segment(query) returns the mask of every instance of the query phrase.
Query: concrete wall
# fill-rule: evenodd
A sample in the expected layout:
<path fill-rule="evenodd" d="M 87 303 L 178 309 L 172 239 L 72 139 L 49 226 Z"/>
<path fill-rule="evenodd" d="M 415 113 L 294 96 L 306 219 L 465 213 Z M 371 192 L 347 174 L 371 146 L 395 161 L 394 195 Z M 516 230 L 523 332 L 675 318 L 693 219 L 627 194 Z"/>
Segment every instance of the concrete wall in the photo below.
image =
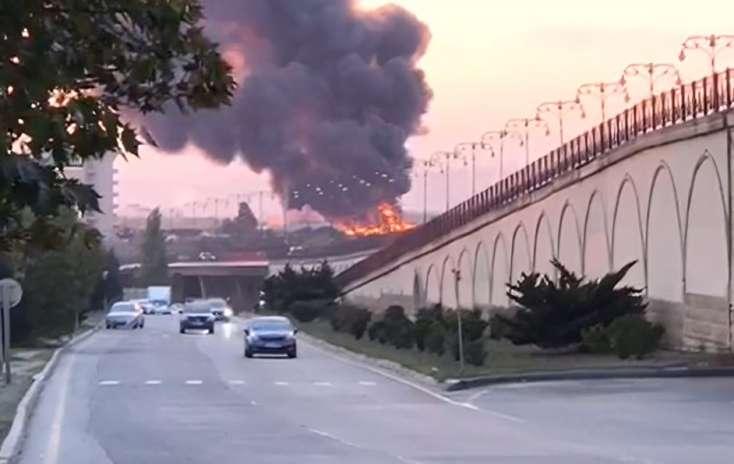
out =
<path fill-rule="evenodd" d="M 448 307 L 507 307 L 506 282 L 517 280 L 523 271 L 553 272 L 548 260 L 555 256 L 571 269 L 594 279 L 633 260 L 637 261 L 623 283 L 645 288 L 650 301 L 649 317 L 666 325 L 670 345 L 696 349 L 723 350 L 731 347 L 730 281 L 732 262 L 730 252 L 730 132 L 726 125 L 734 122 L 732 115 L 718 114 L 649 133 L 501 208 L 488 213 L 428 245 L 404 255 L 389 266 L 347 284 L 346 298 L 380 311 L 389 302 L 401 302 L 409 311 L 427 303 L 441 303 Z"/>

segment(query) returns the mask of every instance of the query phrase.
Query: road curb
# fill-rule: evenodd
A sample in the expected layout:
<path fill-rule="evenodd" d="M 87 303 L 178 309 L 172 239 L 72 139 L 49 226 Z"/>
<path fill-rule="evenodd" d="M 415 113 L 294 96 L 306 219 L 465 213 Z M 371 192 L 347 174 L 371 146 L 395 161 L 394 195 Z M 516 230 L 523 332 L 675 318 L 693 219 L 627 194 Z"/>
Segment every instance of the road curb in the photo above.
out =
<path fill-rule="evenodd" d="M 60 347 L 56 349 L 41 371 L 37 374 L 33 376 L 33 381 L 18 404 L 14 418 L 11 427 L 0 448 L 0 464 L 6 464 L 14 462 L 19 452 L 27 430 L 28 420 L 36 405 L 44 384 L 44 381 L 52 375 L 62 351 L 86 339 L 99 329 L 99 325 L 79 334 Z"/>
<path fill-rule="evenodd" d="M 530 372 L 514 374 L 479 377 L 466 379 L 459 379 L 447 380 L 446 391 L 458 391 L 473 388 L 501 384 L 552 381 L 577 380 L 622 379 L 707 377 L 734 377 L 734 367 L 722 367 L 718 368 L 710 367 L 691 368 L 681 365 L 670 365 L 672 366 L 604 369 L 580 369 L 552 372 Z"/>

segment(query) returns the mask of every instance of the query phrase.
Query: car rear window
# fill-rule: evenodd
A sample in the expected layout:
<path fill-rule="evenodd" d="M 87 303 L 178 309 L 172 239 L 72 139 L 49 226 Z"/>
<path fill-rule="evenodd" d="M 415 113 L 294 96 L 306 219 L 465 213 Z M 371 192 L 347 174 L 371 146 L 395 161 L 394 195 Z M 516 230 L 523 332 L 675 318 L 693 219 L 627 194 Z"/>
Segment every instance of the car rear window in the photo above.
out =
<path fill-rule="evenodd" d="M 250 326 L 253 330 L 266 331 L 287 331 L 292 330 L 291 324 L 287 321 L 253 321 Z"/>
<path fill-rule="evenodd" d="M 110 313 L 113 313 L 136 312 L 135 304 L 131 303 L 116 303 L 110 308 Z"/>
<path fill-rule="evenodd" d="M 183 313 L 199 313 L 210 312 L 210 308 L 209 304 L 205 303 L 189 303 L 184 306 Z"/>

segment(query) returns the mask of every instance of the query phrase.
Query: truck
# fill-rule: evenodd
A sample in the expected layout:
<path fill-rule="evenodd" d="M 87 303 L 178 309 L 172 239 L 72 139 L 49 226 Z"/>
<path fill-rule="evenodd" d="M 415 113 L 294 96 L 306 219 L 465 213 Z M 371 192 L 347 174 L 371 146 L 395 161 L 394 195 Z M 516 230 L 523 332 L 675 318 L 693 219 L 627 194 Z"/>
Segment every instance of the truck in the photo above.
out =
<path fill-rule="evenodd" d="M 168 308 L 171 302 L 171 286 L 149 286 L 147 290 L 147 300 L 151 303 L 156 307 Z"/>

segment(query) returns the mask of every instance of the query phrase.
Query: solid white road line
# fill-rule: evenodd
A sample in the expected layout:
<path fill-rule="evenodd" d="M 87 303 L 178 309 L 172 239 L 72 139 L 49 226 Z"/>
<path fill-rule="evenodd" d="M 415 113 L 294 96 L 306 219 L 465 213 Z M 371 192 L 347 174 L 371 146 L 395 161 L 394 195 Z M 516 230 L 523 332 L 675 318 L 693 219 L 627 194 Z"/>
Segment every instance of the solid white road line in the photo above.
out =
<path fill-rule="evenodd" d="M 149 385 L 158 385 L 162 383 L 161 380 L 148 380 L 144 382 L 146 383 L 144 384 Z"/>
<path fill-rule="evenodd" d="M 472 403 L 478 399 L 489 391 L 488 389 L 484 389 L 470 396 L 467 400 L 468 403 Z"/>
<path fill-rule="evenodd" d="M 320 381 L 318 382 L 314 382 L 314 385 L 317 386 L 327 387 L 331 387 L 333 385 L 329 382 L 326 382 Z"/>
<path fill-rule="evenodd" d="M 457 401 L 450 398 L 425 387 L 395 375 L 390 374 L 379 369 L 363 363 L 356 362 L 331 352 L 318 346 L 305 342 L 308 346 L 342 362 L 366 369 L 383 377 L 405 385 L 422 392 L 440 401 L 456 406 L 477 411 L 481 411 L 502 419 L 520 423 L 525 423 L 523 419 L 482 408 L 481 409 L 474 405 L 466 402 Z"/>
<path fill-rule="evenodd" d="M 359 381 L 359 385 L 366 386 L 376 386 L 376 382 L 370 381 Z"/>
<path fill-rule="evenodd" d="M 186 383 L 188 385 L 200 385 L 204 382 L 201 380 L 186 380 L 185 384 Z"/>
<path fill-rule="evenodd" d="M 289 384 L 288 382 L 282 381 L 276 381 L 273 383 L 277 386 L 288 386 Z"/>
<path fill-rule="evenodd" d="M 99 381 L 99 385 L 102 386 L 109 386 L 118 385 L 121 383 L 117 380 L 102 380 L 104 381 Z"/>

